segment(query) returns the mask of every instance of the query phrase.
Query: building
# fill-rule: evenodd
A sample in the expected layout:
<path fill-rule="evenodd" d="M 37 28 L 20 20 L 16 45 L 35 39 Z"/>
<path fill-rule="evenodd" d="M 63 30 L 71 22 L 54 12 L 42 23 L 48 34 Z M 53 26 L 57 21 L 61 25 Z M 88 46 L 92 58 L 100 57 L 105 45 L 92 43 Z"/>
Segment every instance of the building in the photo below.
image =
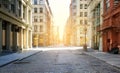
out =
<path fill-rule="evenodd" d="M 101 27 L 102 34 L 103 40 L 103 45 L 104 43 L 103 47 L 103 51 L 108 52 L 109 51 L 111 47 L 109 47 L 113 45 L 111 44 L 117 43 L 120 47 L 120 0 L 104 0 L 104 6 L 103 21 L 103 25 Z"/>
<path fill-rule="evenodd" d="M 73 42 L 75 46 L 84 46 L 82 45 L 87 44 L 89 46 L 90 45 L 89 41 L 90 43 L 89 39 L 88 35 L 89 37 L 89 32 L 87 32 L 91 29 L 89 29 L 88 18 L 88 9 L 87 8 L 88 4 L 87 0 L 71 0 L 70 9 L 71 24 L 73 25 L 73 30 L 72 28 L 73 31 L 72 38 L 74 42 Z"/>
<path fill-rule="evenodd" d="M 31 1 L 29 0 L 0 0 L 0 34 L 1 32 L 0 37 L 0 52 L 7 51 L 15 52 L 22 49 L 27 49 L 32 47 L 32 39 L 31 41 L 32 35 L 32 24 L 31 19 L 32 13 L 31 15 L 32 10 L 31 12 L 32 8 Z"/>
<path fill-rule="evenodd" d="M 51 39 L 50 40 L 51 44 L 50 42 L 51 46 L 55 46 L 58 45 L 59 34 L 58 36 L 59 32 L 58 30 L 59 30 L 58 26 L 54 25 L 52 25 L 51 28 Z"/>
<path fill-rule="evenodd" d="M 33 21 L 33 47 L 47 46 L 50 45 L 50 41 L 51 35 L 50 37 L 52 22 L 52 14 L 49 4 L 48 0 L 33 0 L 33 17 L 32 15 Z"/>
<path fill-rule="evenodd" d="M 103 23 L 103 16 L 102 18 L 103 12 L 103 0 L 98 0 L 94 1 L 92 0 L 88 0 L 88 4 L 89 14 L 88 12 L 89 16 L 89 22 L 91 29 L 91 48 L 96 49 L 102 51 L 103 50 L 102 43 L 102 33 L 100 29 L 100 27 Z"/>
<path fill-rule="evenodd" d="M 71 37 L 72 35 L 71 31 L 72 33 L 71 27 L 72 29 L 71 25 L 72 27 L 71 22 L 71 21 L 70 17 L 69 17 L 66 23 L 64 30 L 64 38 L 63 36 L 64 41 L 64 45 L 67 46 L 71 46 L 72 44 L 71 38 L 72 39 Z"/>

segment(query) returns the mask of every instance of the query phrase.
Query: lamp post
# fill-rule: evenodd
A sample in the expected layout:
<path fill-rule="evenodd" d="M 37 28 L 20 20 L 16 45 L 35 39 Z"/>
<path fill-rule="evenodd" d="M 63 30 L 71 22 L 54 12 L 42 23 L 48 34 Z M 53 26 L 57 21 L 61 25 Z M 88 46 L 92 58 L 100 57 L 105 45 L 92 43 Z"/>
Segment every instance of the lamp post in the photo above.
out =
<path fill-rule="evenodd" d="M 86 50 L 87 52 L 87 49 L 86 38 L 87 29 L 86 24 L 84 28 L 85 36 L 85 42 L 83 47 L 85 52 Z"/>

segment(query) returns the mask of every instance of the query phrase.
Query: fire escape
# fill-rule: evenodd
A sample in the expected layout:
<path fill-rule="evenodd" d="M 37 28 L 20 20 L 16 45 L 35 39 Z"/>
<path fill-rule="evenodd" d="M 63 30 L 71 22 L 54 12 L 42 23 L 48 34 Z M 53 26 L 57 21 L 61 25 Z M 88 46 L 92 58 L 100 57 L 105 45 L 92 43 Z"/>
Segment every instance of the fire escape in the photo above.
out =
<path fill-rule="evenodd" d="M 114 3 L 112 7 L 109 12 L 105 12 L 108 13 L 103 15 L 103 16 L 105 20 L 103 24 L 103 25 L 100 26 L 99 30 L 106 30 L 112 28 L 118 30 L 116 31 L 120 31 L 120 19 L 119 21 L 120 17 L 120 0 L 114 0 Z M 107 21 L 106 22 L 106 20 L 107 20 Z"/>

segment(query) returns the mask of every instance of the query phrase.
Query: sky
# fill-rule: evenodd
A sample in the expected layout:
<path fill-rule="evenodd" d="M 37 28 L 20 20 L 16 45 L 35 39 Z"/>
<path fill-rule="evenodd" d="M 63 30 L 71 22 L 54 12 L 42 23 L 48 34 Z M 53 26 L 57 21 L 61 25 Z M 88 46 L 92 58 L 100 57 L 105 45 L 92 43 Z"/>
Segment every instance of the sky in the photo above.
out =
<path fill-rule="evenodd" d="M 67 19 L 69 16 L 69 9 L 70 1 L 72 0 L 49 0 L 50 6 L 53 14 L 54 20 L 54 25 L 59 26 L 60 38 L 62 38 L 64 29 L 64 25 L 66 24 Z"/>

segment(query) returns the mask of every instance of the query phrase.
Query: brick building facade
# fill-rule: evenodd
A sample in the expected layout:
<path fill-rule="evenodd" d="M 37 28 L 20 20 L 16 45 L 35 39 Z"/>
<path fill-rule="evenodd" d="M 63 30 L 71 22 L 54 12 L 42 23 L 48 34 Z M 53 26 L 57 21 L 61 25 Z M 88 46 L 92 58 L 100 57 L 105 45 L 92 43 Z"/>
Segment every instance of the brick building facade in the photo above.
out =
<path fill-rule="evenodd" d="M 110 49 L 113 43 L 117 43 L 119 47 L 120 45 L 120 0 L 104 0 L 104 6 L 103 21 L 103 25 L 101 26 L 103 41 L 103 50 L 104 52 L 108 52 Z"/>

